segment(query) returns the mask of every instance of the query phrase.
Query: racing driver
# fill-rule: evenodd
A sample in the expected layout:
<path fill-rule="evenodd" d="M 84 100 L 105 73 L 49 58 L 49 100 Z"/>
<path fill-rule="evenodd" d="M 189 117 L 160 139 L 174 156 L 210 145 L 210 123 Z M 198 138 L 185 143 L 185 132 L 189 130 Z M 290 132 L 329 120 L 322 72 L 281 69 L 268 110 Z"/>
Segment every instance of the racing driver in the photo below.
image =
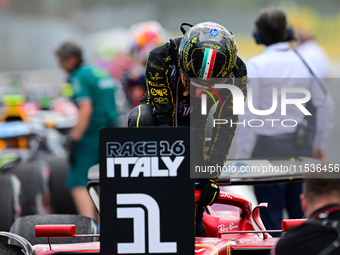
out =
<path fill-rule="evenodd" d="M 207 94 L 207 109 L 209 110 L 215 106 L 216 110 L 214 114 L 214 119 L 222 119 L 231 123 L 237 123 L 238 115 L 233 115 L 232 96 L 228 89 L 215 89 L 214 84 L 228 83 L 239 87 L 246 97 L 247 72 L 245 64 L 237 55 L 237 49 L 233 34 L 224 27 L 216 23 L 210 22 L 204 22 L 193 26 L 184 22 L 181 26 L 182 37 L 171 38 L 168 42 L 157 47 L 150 52 L 146 67 L 146 79 L 147 91 L 137 107 L 131 111 L 128 120 L 128 127 L 155 126 L 190 126 L 194 128 L 195 154 L 198 150 L 198 158 L 203 162 L 198 162 L 201 166 L 223 166 L 227 157 L 235 131 L 237 125 L 215 125 L 212 129 L 209 151 L 205 152 L 207 133 L 208 115 L 202 115 L 199 107 L 202 94 Z M 213 204 L 219 195 L 219 188 L 216 182 L 218 175 L 210 176 L 196 179 L 195 188 L 201 190 L 201 196 L 195 207 L 195 236 L 205 236 L 205 230 L 202 222 L 204 206 Z M 191 26 L 189 30 L 185 31 L 184 26 Z M 197 159 L 194 165 L 198 164 Z"/>

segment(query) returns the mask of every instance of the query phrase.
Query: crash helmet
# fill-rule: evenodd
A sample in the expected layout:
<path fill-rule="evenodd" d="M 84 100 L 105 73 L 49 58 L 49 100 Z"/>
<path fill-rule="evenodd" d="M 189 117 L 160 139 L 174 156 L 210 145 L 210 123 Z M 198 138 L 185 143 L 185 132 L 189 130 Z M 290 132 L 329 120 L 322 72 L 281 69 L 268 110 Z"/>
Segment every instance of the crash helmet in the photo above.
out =
<path fill-rule="evenodd" d="M 178 56 L 179 68 L 186 81 L 184 85 L 188 92 L 190 84 L 199 87 L 204 87 L 208 84 L 213 84 L 216 79 L 221 78 L 226 80 L 230 74 L 236 62 L 237 54 L 237 48 L 233 34 L 227 29 L 221 25 L 213 22 L 203 22 L 192 27 L 184 34 L 179 47 Z"/>

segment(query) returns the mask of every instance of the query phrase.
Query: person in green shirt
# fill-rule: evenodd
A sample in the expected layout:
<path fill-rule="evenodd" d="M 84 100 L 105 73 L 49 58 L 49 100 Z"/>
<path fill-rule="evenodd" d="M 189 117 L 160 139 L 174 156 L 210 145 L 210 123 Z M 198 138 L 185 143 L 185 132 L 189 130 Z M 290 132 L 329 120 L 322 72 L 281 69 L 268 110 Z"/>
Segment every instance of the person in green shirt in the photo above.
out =
<path fill-rule="evenodd" d="M 99 162 L 99 130 L 104 127 L 117 125 L 118 117 L 116 106 L 115 95 L 116 81 L 104 70 L 86 63 L 83 58 L 82 49 L 77 43 L 68 41 L 63 43 L 56 49 L 55 54 L 61 68 L 65 70 L 68 74 L 68 82 L 72 85 L 73 91 L 73 100 L 79 110 L 78 121 L 70 133 L 69 156 L 70 167 L 67 182 L 67 187 L 70 188 L 75 205 L 79 214 L 93 218 L 95 218 L 95 211 L 91 200 L 87 192 L 86 187 L 88 180 L 87 175 L 89 168 Z"/>

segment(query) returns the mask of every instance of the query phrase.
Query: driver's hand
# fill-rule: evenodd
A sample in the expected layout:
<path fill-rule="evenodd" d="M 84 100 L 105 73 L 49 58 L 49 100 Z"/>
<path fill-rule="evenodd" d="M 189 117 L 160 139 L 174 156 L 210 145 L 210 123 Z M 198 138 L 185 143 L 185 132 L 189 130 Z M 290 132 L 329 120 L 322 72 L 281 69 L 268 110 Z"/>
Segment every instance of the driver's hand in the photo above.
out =
<path fill-rule="evenodd" d="M 213 204 L 217 199 L 219 195 L 220 191 L 219 187 L 216 181 L 212 179 L 198 179 L 196 182 L 195 187 L 196 189 L 201 190 L 201 194 L 200 198 L 197 203 L 201 206 L 205 206 Z"/>

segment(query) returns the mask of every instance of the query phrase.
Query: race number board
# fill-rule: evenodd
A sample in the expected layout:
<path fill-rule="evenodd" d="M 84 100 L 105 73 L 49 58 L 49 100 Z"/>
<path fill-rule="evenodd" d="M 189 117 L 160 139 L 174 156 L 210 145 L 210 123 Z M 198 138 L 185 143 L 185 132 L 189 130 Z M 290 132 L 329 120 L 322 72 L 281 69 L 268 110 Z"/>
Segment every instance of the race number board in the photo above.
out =
<path fill-rule="evenodd" d="M 100 133 L 100 175 L 101 241 L 101 254 L 105 255 L 122 254 L 194 254 L 194 180 L 190 179 L 189 138 L 189 128 L 103 128 Z"/>

